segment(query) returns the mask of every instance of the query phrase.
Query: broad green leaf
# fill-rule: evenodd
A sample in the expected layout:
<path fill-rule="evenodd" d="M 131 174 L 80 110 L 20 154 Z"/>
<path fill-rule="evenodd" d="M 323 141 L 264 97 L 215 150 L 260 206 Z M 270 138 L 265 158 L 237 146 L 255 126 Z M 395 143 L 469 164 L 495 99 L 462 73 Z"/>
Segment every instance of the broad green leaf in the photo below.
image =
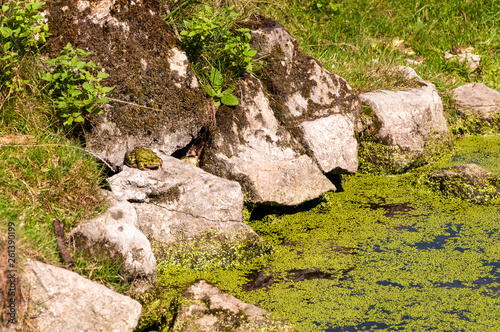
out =
<path fill-rule="evenodd" d="M 2 7 L 2 11 L 5 12 L 9 10 L 9 6 L 7 5 L 3 5 Z"/>
<path fill-rule="evenodd" d="M 214 97 L 216 94 L 215 90 L 211 87 L 211 86 L 207 85 L 203 87 L 203 89 L 209 96 Z"/>
<path fill-rule="evenodd" d="M 37 10 L 41 8 L 45 3 L 46 2 L 36 2 L 32 3 L 32 8 L 33 10 Z"/>
<path fill-rule="evenodd" d="M 215 101 L 214 102 L 215 107 L 219 107 L 221 103 L 221 101 L 219 100 Z"/>
<path fill-rule="evenodd" d="M 78 70 L 79 70 L 85 67 L 86 65 L 86 63 L 81 61 L 78 61 L 76 64 L 75 68 Z"/>
<path fill-rule="evenodd" d="M 13 32 L 10 28 L 6 27 L 0 27 L 0 32 L 4 38 L 7 38 L 11 36 Z"/>
<path fill-rule="evenodd" d="M 97 102 L 98 103 L 109 103 L 109 99 L 105 97 L 100 98 Z"/>
<path fill-rule="evenodd" d="M 235 106 L 239 104 L 239 101 L 235 96 L 231 95 L 226 95 L 222 97 L 221 100 L 222 103 L 228 106 Z"/>
<path fill-rule="evenodd" d="M 79 90 L 72 90 L 70 93 L 70 94 L 72 97 L 76 97 L 82 94 L 83 93 Z"/>
<path fill-rule="evenodd" d="M 46 73 L 40 77 L 42 78 L 40 79 L 47 81 L 52 81 L 52 74 L 47 72 L 48 73 Z"/>
<path fill-rule="evenodd" d="M 102 72 L 98 72 L 97 75 L 98 78 L 106 78 L 110 75 L 109 74 Z"/>
<path fill-rule="evenodd" d="M 229 85 L 227 89 L 222 92 L 224 95 L 228 95 L 232 93 L 235 89 L 235 86 L 233 85 Z"/>
<path fill-rule="evenodd" d="M 250 50 L 246 52 L 246 55 L 250 56 L 248 57 L 253 57 L 257 54 L 257 50 L 253 49 L 254 50 Z"/>
<path fill-rule="evenodd" d="M 115 87 L 103 87 L 102 89 L 102 93 L 107 93 L 113 90 Z"/>
<path fill-rule="evenodd" d="M 86 83 L 83 83 L 82 87 L 86 90 L 90 92 L 96 91 L 95 90 L 95 89 L 94 85 L 88 82 L 84 82 Z"/>

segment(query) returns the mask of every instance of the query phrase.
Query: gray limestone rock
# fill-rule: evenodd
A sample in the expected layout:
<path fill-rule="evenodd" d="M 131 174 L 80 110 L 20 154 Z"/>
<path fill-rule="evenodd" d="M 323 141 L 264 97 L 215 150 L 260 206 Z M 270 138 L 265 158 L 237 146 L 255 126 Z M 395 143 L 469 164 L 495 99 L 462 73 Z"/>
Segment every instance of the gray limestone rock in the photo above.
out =
<path fill-rule="evenodd" d="M 133 291 L 140 294 L 150 289 L 156 282 L 156 259 L 151 249 L 151 245 L 146 237 L 137 227 L 137 214 L 132 204 L 125 200 L 119 201 L 109 193 L 110 208 L 105 213 L 91 220 L 81 224 L 72 230 L 69 236 L 74 242 L 77 250 L 82 251 L 87 255 L 119 262 L 121 275 L 128 281 L 133 283 Z"/>
<path fill-rule="evenodd" d="M 257 204 L 284 205 L 296 205 L 315 198 L 328 191 L 335 190 L 335 186 L 324 176 L 316 164 L 283 126 L 277 120 L 259 80 L 248 76 L 245 81 L 241 83 L 237 94 L 240 100 L 239 104 L 234 110 L 227 107 L 222 107 L 217 114 L 218 131 L 215 132 L 211 147 L 206 152 L 202 163 L 204 169 L 216 175 L 238 181 L 242 186 L 248 201 Z"/>
<path fill-rule="evenodd" d="M 202 332 L 233 331 L 246 332 L 269 331 L 275 331 L 288 332 L 295 331 L 293 327 L 285 322 L 271 319 L 266 311 L 255 306 L 243 302 L 233 296 L 223 293 L 216 287 L 210 285 L 206 282 L 202 280 L 189 287 L 184 294 L 187 300 L 181 309 L 176 319 L 173 330 L 179 332 L 198 331 Z"/>
<path fill-rule="evenodd" d="M 185 53 L 175 47 L 176 42 L 171 29 L 158 12 L 160 8 L 149 1 L 77 1 L 61 0 L 47 3 L 47 17 L 52 36 L 47 49 L 52 57 L 58 56 L 60 50 L 69 42 L 76 47 L 93 53 L 85 59 L 94 62 L 111 76 L 101 81 L 101 85 L 115 87 L 109 94 L 110 102 L 103 107 L 103 113 L 89 116 L 88 120 L 90 124 L 85 131 L 87 147 L 97 156 L 109 162 L 116 171 L 122 164 L 125 152 L 139 145 L 158 149 L 167 155 L 186 146 L 207 122 L 208 101 L 198 85 L 196 78 L 189 65 Z"/>
<path fill-rule="evenodd" d="M 323 173 L 355 173 L 358 165 L 357 144 L 355 136 L 355 126 L 360 108 L 360 103 L 350 87 L 343 78 L 325 69 L 314 59 L 299 52 L 296 40 L 286 30 L 281 24 L 272 19 L 262 18 L 260 28 L 252 31 L 253 45 L 266 55 L 267 65 L 263 82 L 269 95 L 271 107 L 279 119 L 290 132 L 306 149 L 307 154 L 316 161 Z"/>
<path fill-rule="evenodd" d="M 214 230 L 224 233 L 235 233 L 244 232 L 255 234 L 250 227 L 242 223 L 243 195 L 239 184 L 207 173 L 201 169 L 172 157 L 164 157 L 162 167 L 158 170 L 143 171 L 125 166 L 123 171 L 108 179 L 111 189 L 116 196 L 132 202 L 138 216 L 138 228 L 151 239 L 163 242 L 174 241 L 179 238 L 190 237 L 200 235 L 209 230 Z"/>
<path fill-rule="evenodd" d="M 136 301 L 126 296 L 117 293 L 101 285 L 84 278 L 73 272 L 36 261 L 31 261 L 24 268 L 23 282 L 27 289 L 24 294 L 29 294 L 30 322 L 40 331 L 60 332 L 73 331 L 104 331 L 120 332 L 133 331 L 136 326 L 141 315 L 141 305 Z"/>
<path fill-rule="evenodd" d="M 452 91 L 454 103 L 459 112 L 464 116 L 473 115 L 478 116 L 481 120 L 492 121 L 494 117 L 500 113 L 500 92 L 492 89 L 482 83 L 470 83 L 465 85 L 464 85 L 457 88 Z"/>
<path fill-rule="evenodd" d="M 410 79 L 415 79 L 420 82 L 422 86 L 404 91 L 390 91 L 384 90 L 366 93 L 359 96 L 365 108 L 364 123 L 358 127 L 362 135 L 371 136 L 374 142 L 390 148 L 369 151 L 368 154 L 394 154 L 390 156 L 368 156 L 367 159 L 375 160 L 387 157 L 385 161 L 395 169 L 404 169 L 410 166 L 420 158 L 425 157 L 441 151 L 438 147 L 441 140 L 449 135 L 446 119 L 444 118 L 442 101 L 434 85 L 421 79 L 411 67 L 398 67 L 394 69 L 400 71 Z M 433 149 L 426 149 L 432 144 Z"/>

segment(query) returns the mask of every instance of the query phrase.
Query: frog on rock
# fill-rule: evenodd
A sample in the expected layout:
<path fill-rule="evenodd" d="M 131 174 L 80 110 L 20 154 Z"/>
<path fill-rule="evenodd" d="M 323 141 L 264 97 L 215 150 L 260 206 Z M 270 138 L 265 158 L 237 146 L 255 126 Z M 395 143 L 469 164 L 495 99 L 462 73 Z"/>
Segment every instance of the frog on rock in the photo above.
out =
<path fill-rule="evenodd" d="M 143 146 L 139 146 L 134 148 L 133 152 L 126 152 L 124 161 L 127 166 L 137 168 L 141 170 L 147 169 L 157 168 L 162 165 L 162 159 L 156 155 L 153 151 Z"/>

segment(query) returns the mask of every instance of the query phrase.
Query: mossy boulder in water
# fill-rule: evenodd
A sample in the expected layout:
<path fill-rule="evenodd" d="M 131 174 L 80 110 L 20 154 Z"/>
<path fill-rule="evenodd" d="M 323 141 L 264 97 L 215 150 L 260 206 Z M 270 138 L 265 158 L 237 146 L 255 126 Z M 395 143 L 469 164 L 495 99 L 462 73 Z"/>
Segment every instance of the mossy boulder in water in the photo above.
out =
<path fill-rule="evenodd" d="M 111 76 L 102 81 L 103 85 L 116 87 L 110 94 L 110 103 L 104 107 L 104 113 L 89 118 L 90 122 L 85 132 L 87 147 L 96 154 L 109 161 L 115 168 L 122 165 L 125 152 L 139 145 L 156 148 L 167 155 L 186 146 L 197 134 L 208 118 L 206 112 L 207 102 L 188 63 L 186 55 L 178 49 L 171 28 L 158 13 L 159 7 L 156 1 L 141 0 L 137 1 L 124 0 L 112 1 L 75 1 L 62 0 L 47 3 L 47 14 L 51 35 L 47 49 L 51 56 L 58 55 L 60 50 L 69 42 L 75 47 L 93 53 L 85 61 L 92 60 Z"/>
<path fill-rule="evenodd" d="M 461 198 L 468 201 L 481 203 L 497 197 L 500 192 L 500 177 L 499 177 L 475 164 L 462 164 L 451 167 L 441 169 L 433 173 L 429 177 L 429 181 L 432 188 L 447 195 Z"/>

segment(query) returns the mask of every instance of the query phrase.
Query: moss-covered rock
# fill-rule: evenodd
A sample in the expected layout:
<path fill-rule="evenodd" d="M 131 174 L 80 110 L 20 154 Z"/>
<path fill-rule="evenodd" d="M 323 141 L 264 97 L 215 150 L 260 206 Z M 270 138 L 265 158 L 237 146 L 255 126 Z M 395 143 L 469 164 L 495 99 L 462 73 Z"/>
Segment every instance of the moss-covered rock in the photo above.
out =
<path fill-rule="evenodd" d="M 104 71 L 110 75 L 102 84 L 116 87 L 110 94 L 110 103 L 104 107 L 104 114 L 92 116 L 86 132 L 87 147 L 108 160 L 114 166 L 122 166 L 124 153 L 137 145 L 153 146 L 168 154 L 187 145 L 207 121 L 206 108 L 208 104 L 188 64 L 186 55 L 176 48 L 176 41 L 170 28 L 158 13 L 159 6 L 157 1 L 149 0 L 132 1 L 128 0 L 108 1 L 71 1 L 63 0 L 49 2 L 47 6 L 50 31 L 52 35 L 48 43 L 47 51 L 54 57 L 69 41 L 75 48 L 80 48 L 93 53 L 89 58 L 102 67 Z"/>
<path fill-rule="evenodd" d="M 465 200 L 478 203 L 482 203 L 498 196 L 500 192 L 500 177 L 499 177 L 475 164 L 463 164 L 441 169 L 433 173 L 429 177 L 429 181 L 430 185 L 434 190 L 439 191 L 448 196 L 458 197 Z"/>

